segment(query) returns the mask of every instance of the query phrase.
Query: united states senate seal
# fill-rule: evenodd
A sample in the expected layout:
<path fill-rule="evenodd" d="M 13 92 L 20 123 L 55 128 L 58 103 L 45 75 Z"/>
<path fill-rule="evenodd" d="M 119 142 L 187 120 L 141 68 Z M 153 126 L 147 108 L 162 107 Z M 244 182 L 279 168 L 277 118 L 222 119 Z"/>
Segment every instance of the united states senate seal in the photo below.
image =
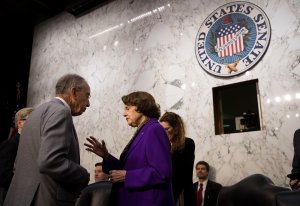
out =
<path fill-rule="evenodd" d="M 250 69 L 259 62 L 267 50 L 271 36 L 271 28 L 269 20 L 264 11 L 256 5 L 249 2 L 238 1 L 234 2 L 228 3 L 218 8 L 209 15 L 202 24 L 197 34 L 195 45 L 196 57 L 201 67 L 207 72 L 213 75 L 221 77 L 229 77 L 238 75 Z"/>

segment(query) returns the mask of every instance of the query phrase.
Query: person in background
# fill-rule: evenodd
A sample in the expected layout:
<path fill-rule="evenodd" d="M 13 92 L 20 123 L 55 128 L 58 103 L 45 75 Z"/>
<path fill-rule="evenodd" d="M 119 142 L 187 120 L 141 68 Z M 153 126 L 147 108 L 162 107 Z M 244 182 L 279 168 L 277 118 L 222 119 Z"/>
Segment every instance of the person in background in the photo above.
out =
<path fill-rule="evenodd" d="M 292 163 L 292 167 L 290 183 L 289 183 L 291 188 L 294 190 L 300 190 L 300 129 L 299 129 L 295 131 L 293 139 L 294 154 Z"/>
<path fill-rule="evenodd" d="M 193 171 L 195 155 L 195 143 L 191 138 L 185 137 L 185 129 L 184 124 L 182 118 L 178 114 L 171 112 L 166 112 L 160 119 L 160 124 L 163 126 L 167 133 L 171 144 L 172 163 L 173 173 L 172 180 L 172 184 L 174 199 L 177 205 L 182 206 L 180 205 L 190 206 L 195 205 L 195 198 L 193 188 Z"/>
<path fill-rule="evenodd" d="M 28 117 L 28 116 L 33 110 L 33 108 L 21 108 L 15 115 L 15 128 L 17 128 L 17 134 L 13 137 L 10 138 L 2 143 L 1 142 L 0 149 L 0 206 L 2 206 L 4 201 L 4 199 L 12 179 L 14 172 L 13 173 L 15 158 L 16 158 L 19 142 L 21 132 L 25 122 Z"/>
<path fill-rule="evenodd" d="M 108 180 L 108 174 L 104 173 L 103 170 L 102 166 L 102 162 L 99 162 L 95 164 L 94 176 L 95 182 L 99 182 L 101 181 Z"/>
<path fill-rule="evenodd" d="M 15 172 L 4 202 L 4 206 L 55 206 L 53 205 L 73 206 L 82 189 L 86 187 L 90 179 L 88 171 L 80 165 L 80 153 L 77 135 L 73 122 L 73 116 L 80 116 L 90 105 L 89 101 L 90 95 L 90 87 L 84 78 L 76 74 L 67 74 L 58 79 L 56 86 L 56 97 L 49 101 L 37 107 L 29 116 L 23 128 L 16 159 Z"/>
<path fill-rule="evenodd" d="M 121 98 L 125 106 L 125 110 L 123 114 L 129 126 L 138 128 L 132 138 L 126 146 L 118 159 L 113 156 L 109 153 L 103 140 L 100 143 L 96 138 L 92 137 L 87 138 L 88 143 L 83 144 L 87 147 L 86 150 L 94 153 L 103 158 L 103 169 L 105 173 L 109 173 L 110 180 L 113 182 L 112 191 L 112 200 L 116 200 L 111 204 L 121 206 L 173 206 L 174 202 L 172 192 L 171 179 L 172 175 L 171 154 L 170 156 L 171 146 L 164 128 L 159 124 L 158 119 L 160 115 L 160 109 L 153 96 L 146 92 L 140 91 L 129 93 Z"/>
<path fill-rule="evenodd" d="M 199 180 L 198 181 L 194 183 L 194 188 L 196 199 L 196 206 L 216 206 L 219 193 L 222 187 L 222 185 L 213 181 L 209 180 L 208 178 L 210 167 L 208 163 L 204 161 L 198 161 L 196 165 L 196 174 Z"/>

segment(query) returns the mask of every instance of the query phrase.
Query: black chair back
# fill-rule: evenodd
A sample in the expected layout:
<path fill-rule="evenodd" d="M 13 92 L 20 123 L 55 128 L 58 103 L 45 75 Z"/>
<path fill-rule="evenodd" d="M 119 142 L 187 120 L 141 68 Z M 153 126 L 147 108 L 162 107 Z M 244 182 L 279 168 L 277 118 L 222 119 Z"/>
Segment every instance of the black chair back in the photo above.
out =
<path fill-rule="evenodd" d="M 239 182 L 231 186 L 223 187 L 220 192 L 218 198 L 217 206 L 276 206 L 276 193 L 284 191 L 289 191 L 289 188 L 275 186 L 273 182 L 267 177 L 261 174 L 255 174 L 245 178 Z"/>
<path fill-rule="evenodd" d="M 82 192 L 76 203 L 76 206 L 109 206 L 110 204 L 110 196 L 112 184 L 110 181 L 100 181 L 102 182 L 98 182 L 88 185 Z"/>

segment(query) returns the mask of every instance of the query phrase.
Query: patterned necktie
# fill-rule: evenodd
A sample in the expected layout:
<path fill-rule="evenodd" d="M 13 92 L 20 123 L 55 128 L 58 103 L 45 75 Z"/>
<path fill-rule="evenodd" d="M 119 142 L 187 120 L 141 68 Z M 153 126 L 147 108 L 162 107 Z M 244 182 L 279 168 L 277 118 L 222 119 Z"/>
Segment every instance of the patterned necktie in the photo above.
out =
<path fill-rule="evenodd" d="M 197 206 L 201 206 L 202 205 L 203 195 L 202 197 L 203 188 L 203 184 L 201 183 L 199 188 L 197 192 Z"/>

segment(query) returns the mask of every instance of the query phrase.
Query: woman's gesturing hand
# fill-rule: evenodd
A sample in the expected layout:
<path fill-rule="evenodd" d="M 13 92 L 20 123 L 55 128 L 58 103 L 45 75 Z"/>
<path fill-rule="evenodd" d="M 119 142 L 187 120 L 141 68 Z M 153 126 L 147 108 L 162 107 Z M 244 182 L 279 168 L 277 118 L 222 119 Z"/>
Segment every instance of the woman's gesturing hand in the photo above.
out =
<path fill-rule="evenodd" d="M 87 140 L 90 144 L 86 143 L 83 144 L 87 147 L 86 150 L 92 152 L 96 154 L 104 159 L 106 159 L 107 158 L 109 154 L 105 143 L 103 139 L 101 142 L 101 143 L 95 138 L 91 136 L 88 138 L 86 138 Z"/>
<path fill-rule="evenodd" d="M 126 171 L 127 170 L 111 170 L 109 173 L 109 179 L 110 181 L 115 183 L 116 182 L 123 182 L 125 181 Z"/>

